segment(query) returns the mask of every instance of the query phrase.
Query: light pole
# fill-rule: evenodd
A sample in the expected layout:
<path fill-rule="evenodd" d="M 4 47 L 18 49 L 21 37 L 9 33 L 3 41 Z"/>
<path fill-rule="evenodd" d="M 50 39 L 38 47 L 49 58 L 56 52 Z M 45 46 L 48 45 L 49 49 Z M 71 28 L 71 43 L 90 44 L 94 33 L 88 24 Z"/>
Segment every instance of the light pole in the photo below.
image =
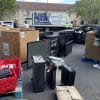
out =
<path fill-rule="evenodd" d="M 45 8 L 45 12 L 47 15 L 48 9 L 48 0 L 47 0 Z"/>
<path fill-rule="evenodd" d="M 47 13 L 48 11 L 48 0 L 47 1 Z"/>
<path fill-rule="evenodd" d="M 46 4 L 45 17 L 46 18 L 45 20 L 46 22 L 45 23 L 47 26 L 48 22 L 48 0 L 47 0 Z M 49 31 L 49 28 L 47 27 L 44 29 L 47 31 Z"/>

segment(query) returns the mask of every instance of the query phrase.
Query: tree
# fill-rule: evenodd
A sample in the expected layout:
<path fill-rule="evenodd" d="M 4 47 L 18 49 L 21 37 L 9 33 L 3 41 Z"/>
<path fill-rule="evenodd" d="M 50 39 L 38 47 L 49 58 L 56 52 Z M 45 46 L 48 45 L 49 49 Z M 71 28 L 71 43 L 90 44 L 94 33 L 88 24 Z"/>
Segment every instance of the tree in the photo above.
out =
<path fill-rule="evenodd" d="M 83 20 L 87 21 L 89 23 L 93 23 L 100 19 L 100 0 L 79 0 L 81 1 L 77 1 L 75 5 L 73 10 L 75 14 Z"/>
<path fill-rule="evenodd" d="M 16 0 L 0 0 L 0 20 L 3 20 L 5 16 L 6 16 L 6 17 L 10 15 L 14 12 L 15 12 L 16 8 Z"/>

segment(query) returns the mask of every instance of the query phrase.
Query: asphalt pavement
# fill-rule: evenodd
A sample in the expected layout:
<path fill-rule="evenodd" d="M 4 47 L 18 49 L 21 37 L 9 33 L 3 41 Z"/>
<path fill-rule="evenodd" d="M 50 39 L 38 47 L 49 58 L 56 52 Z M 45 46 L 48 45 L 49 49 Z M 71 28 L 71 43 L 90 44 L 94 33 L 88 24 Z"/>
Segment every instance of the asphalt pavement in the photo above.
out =
<path fill-rule="evenodd" d="M 75 85 L 75 86 L 80 93 L 81 95 L 84 99 L 85 100 L 100 100 L 100 78 L 99 80 L 100 76 L 100 70 L 92 67 L 93 63 L 94 62 L 83 62 L 82 59 L 83 55 L 84 57 L 85 49 L 85 45 L 74 44 L 73 47 L 72 53 L 67 57 L 63 58 L 65 61 L 65 63 L 72 67 L 76 72 Z M 32 74 L 32 68 L 28 69 L 27 68 L 27 64 L 23 64 L 23 71 L 24 75 L 23 82 L 23 95 L 24 99 L 33 100 L 56 100 L 56 97 L 55 90 L 51 90 L 48 86 L 46 82 L 45 84 L 45 88 L 44 92 L 36 93 L 33 92 L 32 81 L 31 82 Z M 0 99 L 0 100 L 14 100 L 14 98 L 12 99 L 12 96 L 5 96 L 1 98 Z M 57 82 L 60 77 L 60 72 L 58 76 L 57 74 Z"/>

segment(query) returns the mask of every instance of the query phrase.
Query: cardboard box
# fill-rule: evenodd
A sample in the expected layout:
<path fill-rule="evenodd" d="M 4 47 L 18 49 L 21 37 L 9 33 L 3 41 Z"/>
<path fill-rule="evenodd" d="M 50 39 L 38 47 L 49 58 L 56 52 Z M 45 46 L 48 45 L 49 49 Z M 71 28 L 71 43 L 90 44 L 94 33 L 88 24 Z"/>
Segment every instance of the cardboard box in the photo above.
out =
<path fill-rule="evenodd" d="M 21 30 L 20 33 L 20 56 L 24 62 L 25 61 L 27 60 L 27 43 L 29 42 L 38 41 L 39 39 L 39 31 L 35 30 Z M 23 53 L 23 51 L 24 51 L 24 52 Z"/>
<path fill-rule="evenodd" d="M 6 30 L 10 30 L 11 28 L 7 26 L 0 26 L 0 31 Z"/>
<path fill-rule="evenodd" d="M 86 58 L 93 59 L 100 61 L 100 46 L 94 46 L 94 42 L 95 34 L 93 31 L 91 31 L 87 33 L 86 38 L 86 42 L 85 55 Z"/>
<path fill-rule="evenodd" d="M 0 26 L 0 58 L 3 58 L 3 37 L 2 36 L 3 32 L 1 31 L 9 31 L 13 28 L 11 28 L 7 26 Z M 7 36 L 8 38 L 8 35 Z"/>
<path fill-rule="evenodd" d="M 26 29 L 28 30 L 13 29 L 12 30 L 4 31 L 2 31 L 2 49 L 3 47 L 2 52 L 2 54 L 1 54 L 3 58 L 10 58 L 21 57 L 22 62 L 26 61 L 27 59 L 27 43 L 30 42 L 37 41 L 37 40 L 39 37 L 39 31 L 34 30 L 30 30 Z"/>
<path fill-rule="evenodd" d="M 8 30 L 10 31 L 2 31 L 2 57 L 5 58 L 13 58 L 21 56 L 20 55 L 20 51 L 19 53 L 20 49 L 19 50 L 20 45 L 19 41 L 20 37 L 19 39 L 20 35 L 19 37 L 20 31 L 14 31 Z"/>

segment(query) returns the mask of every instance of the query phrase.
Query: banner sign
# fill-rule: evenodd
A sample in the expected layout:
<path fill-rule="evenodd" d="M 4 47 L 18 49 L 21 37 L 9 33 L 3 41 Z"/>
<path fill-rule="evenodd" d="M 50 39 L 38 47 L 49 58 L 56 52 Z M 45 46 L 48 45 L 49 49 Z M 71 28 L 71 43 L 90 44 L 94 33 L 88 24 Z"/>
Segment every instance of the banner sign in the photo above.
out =
<path fill-rule="evenodd" d="M 65 14 L 57 13 L 49 13 L 51 12 L 45 13 L 36 13 L 38 12 L 34 13 L 34 24 L 37 25 L 53 25 L 62 26 L 66 25 L 66 24 L 67 19 L 66 21 L 66 15 Z"/>

